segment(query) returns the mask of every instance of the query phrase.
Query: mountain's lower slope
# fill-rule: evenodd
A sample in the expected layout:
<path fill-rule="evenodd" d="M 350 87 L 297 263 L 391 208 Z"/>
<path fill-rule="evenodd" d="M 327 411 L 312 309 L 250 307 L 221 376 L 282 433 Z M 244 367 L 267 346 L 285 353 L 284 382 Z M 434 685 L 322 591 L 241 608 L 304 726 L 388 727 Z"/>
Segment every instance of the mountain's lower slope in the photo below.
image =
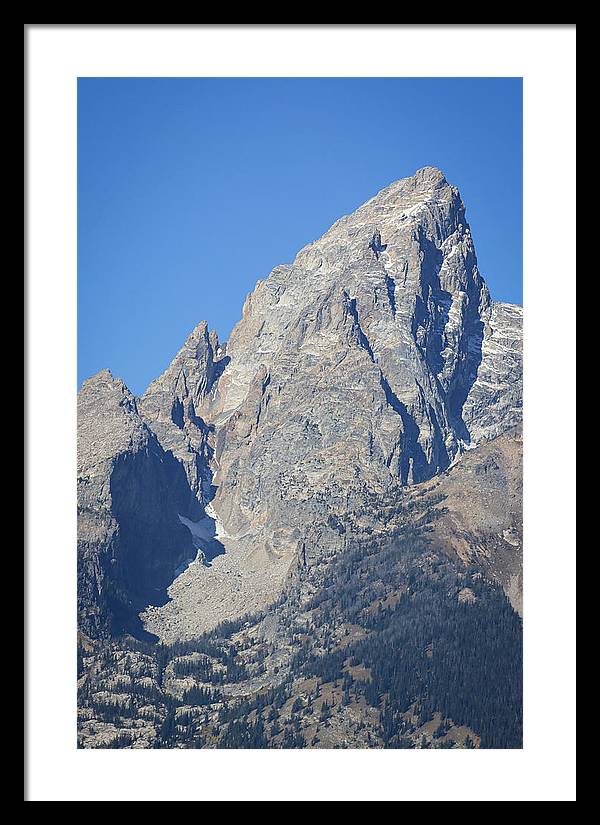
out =
<path fill-rule="evenodd" d="M 479 546 L 504 527 L 496 512 L 476 503 L 485 502 L 491 472 L 507 480 L 507 489 L 499 491 L 501 501 L 511 497 L 509 477 L 518 477 L 520 458 L 517 435 L 505 436 L 464 456 L 434 488 L 431 482 L 357 500 L 346 525 L 336 524 L 346 541 L 343 551 L 323 546 L 313 565 L 300 558 L 282 598 L 267 611 L 224 624 L 201 636 L 158 646 L 123 640 L 93 645 L 81 654 L 79 737 L 82 747 L 521 747 L 521 621 L 494 575 L 488 573 L 490 556 L 466 555 L 457 550 L 465 540 L 464 503 L 459 492 L 465 475 L 476 473 L 469 527 L 477 530 Z M 497 455 L 506 455 L 502 470 L 478 474 Z"/>
<path fill-rule="evenodd" d="M 465 453 L 450 469 L 427 482 L 409 487 L 390 486 L 386 493 L 375 496 L 366 485 L 354 484 L 348 499 L 341 501 L 333 497 L 322 503 L 322 515 L 304 530 L 305 541 L 299 545 L 298 559 L 303 566 L 317 561 L 320 553 L 332 554 L 344 549 L 349 541 L 370 536 L 387 538 L 403 525 L 395 509 L 397 497 L 419 501 L 435 512 L 431 535 L 437 549 L 464 564 L 471 564 L 504 589 L 515 610 L 520 614 L 522 609 L 522 442 L 521 427 L 516 428 Z M 282 591 L 291 569 L 287 560 L 273 561 L 266 571 L 256 563 L 251 536 L 233 537 L 225 533 L 221 524 L 215 519 L 218 536 L 224 551 L 207 565 L 199 561 L 188 566 L 168 589 L 170 601 L 163 605 L 148 607 L 142 615 L 145 629 L 167 643 L 195 638 L 225 621 L 232 621 L 247 613 L 259 612 L 271 603 L 273 593 Z M 388 499 L 395 503 L 389 508 L 383 505 Z"/>

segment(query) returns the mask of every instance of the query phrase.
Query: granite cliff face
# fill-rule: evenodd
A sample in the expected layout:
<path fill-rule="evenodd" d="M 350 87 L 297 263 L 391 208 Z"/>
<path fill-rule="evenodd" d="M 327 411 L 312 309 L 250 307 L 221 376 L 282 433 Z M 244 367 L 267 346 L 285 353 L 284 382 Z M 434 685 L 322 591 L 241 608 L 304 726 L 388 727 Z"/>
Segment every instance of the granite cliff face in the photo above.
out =
<path fill-rule="evenodd" d="M 144 614 L 147 629 L 171 639 L 199 632 L 219 622 L 268 605 L 280 592 L 291 570 L 343 549 L 348 538 L 338 524 L 370 493 L 382 494 L 394 486 L 418 485 L 444 472 L 463 453 L 519 423 L 521 414 L 521 309 L 493 302 L 478 269 L 473 242 L 460 195 L 439 170 L 429 167 L 392 184 L 299 252 L 292 264 L 277 266 L 247 297 L 241 318 L 225 347 L 202 321 L 166 370 L 134 404 L 136 426 L 163 455 L 162 466 L 174 460 L 186 480 L 172 504 L 172 512 L 186 519 L 197 549 L 206 549 L 206 536 L 217 538 L 222 551 L 209 564 L 191 565 L 170 588 L 171 603 Z M 198 505 L 191 516 L 190 495 Z M 80 531 L 86 544 L 88 526 Z M 175 530 L 181 536 L 181 518 Z"/>
<path fill-rule="evenodd" d="M 241 525 L 248 520 L 246 500 L 252 502 L 253 517 L 268 491 L 269 481 L 291 491 L 299 487 L 308 491 L 359 476 L 379 485 L 399 477 L 403 483 L 418 483 L 445 469 L 470 437 L 462 418 L 462 409 L 481 360 L 482 320 L 490 305 L 489 293 L 478 271 L 473 244 L 460 196 L 437 169 L 425 168 L 409 179 L 396 182 L 348 217 L 340 219 L 322 238 L 302 249 L 291 266 L 280 266 L 247 297 L 242 320 L 232 333 L 227 352 L 231 360 L 219 383 L 208 412 L 219 429 L 216 454 L 219 484 L 216 506 L 222 501 L 226 520 Z M 276 451 L 282 460 L 274 478 L 269 455 Z"/>
<path fill-rule="evenodd" d="M 463 408 L 463 417 L 470 435 L 471 442 L 475 445 L 500 435 L 512 426 L 520 425 L 522 419 L 523 380 L 522 373 L 522 307 L 504 303 L 494 303 L 483 316 L 483 339 L 481 343 L 481 362 Z"/>

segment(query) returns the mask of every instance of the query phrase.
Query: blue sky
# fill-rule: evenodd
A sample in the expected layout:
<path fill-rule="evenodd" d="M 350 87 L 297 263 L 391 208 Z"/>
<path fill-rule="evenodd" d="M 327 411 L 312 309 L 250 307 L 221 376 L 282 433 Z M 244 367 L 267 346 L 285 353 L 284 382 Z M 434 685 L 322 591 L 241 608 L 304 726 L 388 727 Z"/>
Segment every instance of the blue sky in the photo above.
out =
<path fill-rule="evenodd" d="M 522 303 L 522 84 L 520 78 L 242 79 L 80 78 L 78 82 L 78 383 L 106 366 L 138 394 L 166 367 L 194 326 L 204 318 L 224 341 L 239 318 L 245 295 L 279 263 L 290 262 L 301 247 L 317 238 L 340 216 L 347 214 L 388 184 L 426 165 L 438 166 L 461 192 L 473 234 L 480 268 L 494 299 Z"/>

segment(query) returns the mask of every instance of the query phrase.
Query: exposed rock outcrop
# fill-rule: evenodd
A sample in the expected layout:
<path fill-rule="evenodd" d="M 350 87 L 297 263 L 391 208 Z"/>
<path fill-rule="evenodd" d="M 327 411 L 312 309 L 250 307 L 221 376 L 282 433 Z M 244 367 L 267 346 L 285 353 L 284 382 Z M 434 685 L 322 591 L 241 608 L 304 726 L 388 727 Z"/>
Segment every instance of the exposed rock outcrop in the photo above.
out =
<path fill-rule="evenodd" d="M 224 351 L 220 346 L 215 332 L 209 332 L 207 323 L 203 320 L 190 335 L 165 372 L 151 384 L 138 402 L 140 414 L 155 433 L 164 449 L 170 451 L 182 463 L 191 487 L 200 502 L 206 503 L 211 497 L 211 477 L 209 465 L 212 454 L 210 439 L 212 428 L 200 417 L 204 401 L 227 361 Z"/>
<path fill-rule="evenodd" d="M 137 612 L 148 603 L 164 601 L 164 591 L 181 565 L 193 558 L 196 552 L 189 531 L 179 522 L 179 513 L 196 519 L 202 511 L 188 483 L 181 464 L 160 446 L 157 438 L 139 416 L 135 399 L 122 382 L 105 369 L 82 384 L 78 399 L 78 609 L 80 630 L 92 637 L 100 637 L 127 630 L 135 632 L 140 630 Z"/>

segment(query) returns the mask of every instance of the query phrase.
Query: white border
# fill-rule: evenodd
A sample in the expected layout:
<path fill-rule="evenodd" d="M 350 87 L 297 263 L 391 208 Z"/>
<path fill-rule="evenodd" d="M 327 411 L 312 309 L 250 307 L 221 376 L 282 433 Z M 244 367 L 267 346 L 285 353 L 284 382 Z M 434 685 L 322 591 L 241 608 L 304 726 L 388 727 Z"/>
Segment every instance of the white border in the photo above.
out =
<path fill-rule="evenodd" d="M 574 200 L 575 32 L 573 28 L 429 27 L 305 28 L 301 27 L 73 28 L 33 27 L 27 31 L 28 203 L 28 525 L 28 800 L 469 800 L 574 800 L 574 364 L 575 223 Z M 76 76 L 140 76 L 524 76 L 525 111 L 525 351 L 526 355 L 525 584 L 525 747 L 523 751 L 149 751 L 77 751 L 75 747 L 75 575 L 76 211 Z"/>

